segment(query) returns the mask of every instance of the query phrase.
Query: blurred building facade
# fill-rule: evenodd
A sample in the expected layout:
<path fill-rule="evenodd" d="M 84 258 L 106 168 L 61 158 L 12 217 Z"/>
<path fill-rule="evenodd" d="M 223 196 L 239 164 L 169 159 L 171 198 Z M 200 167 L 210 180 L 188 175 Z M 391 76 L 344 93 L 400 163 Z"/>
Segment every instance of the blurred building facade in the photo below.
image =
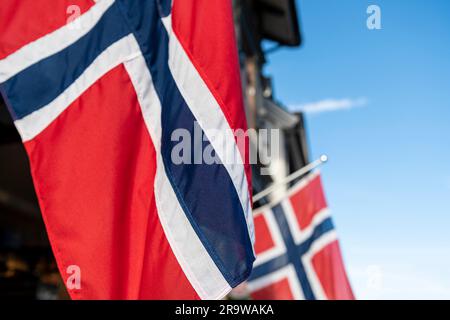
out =
<path fill-rule="evenodd" d="M 301 36 L 298 15 L 295 0 L 233 0 L 235 24 L 241 67 L 241 75 L 248 126 L 257 130 L 266 129 L 279 129 L 279 143 L 278 156 L 271 158 L 270 163 L 260 163 L 253 166 L 253 180 L 254 194 L 258 193 L 272 183 L 277 182 L 306 165 L 309 161 L 308 156 L 308 149 L 303 115 L 299 113 L 293 114 L 288 112 L 276 98 L 274 91 L 274 82 L 270 76 L 265 75 L 264 68 L 268 54 L 284 46 L 296 47 L 301 45 Z M 251 138 L 251 144 L 257 144 L 258 153 L 271 154 L 260 148 L 271 149 L 271 139 L 267 138 L 264 144 Z M 281 197 L 289 186 L 286 184 L 285 188 L 280 188 L 268 197 L 272 200 Z M 262 42 L 268 43 L 273 46 L 265 52 Z"/>

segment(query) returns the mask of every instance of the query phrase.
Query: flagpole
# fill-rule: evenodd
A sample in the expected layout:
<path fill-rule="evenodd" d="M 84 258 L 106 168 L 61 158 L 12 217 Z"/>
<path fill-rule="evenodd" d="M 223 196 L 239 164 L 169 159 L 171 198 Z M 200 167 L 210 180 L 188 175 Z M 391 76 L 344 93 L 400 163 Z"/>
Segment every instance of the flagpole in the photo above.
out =
<path fill-rule="evenodd" d="M 278 188 L 298 178 L 312 170 L 327 162 L 329 158 L 325 155 L 321 155 L 320 158 L 310 163 L 298 170 L 291 174 L 287 176 L 282 180 L 272 185 L 260 192 L 256 194 L 253 198 L 253 203 L 257 202 L 274 191 Z"/>

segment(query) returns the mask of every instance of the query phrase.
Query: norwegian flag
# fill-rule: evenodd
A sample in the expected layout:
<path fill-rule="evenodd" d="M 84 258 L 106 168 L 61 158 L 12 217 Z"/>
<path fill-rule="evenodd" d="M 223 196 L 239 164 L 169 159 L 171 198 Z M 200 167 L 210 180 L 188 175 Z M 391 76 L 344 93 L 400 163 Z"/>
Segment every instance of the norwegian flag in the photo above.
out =
<path fill-rule="evenodd" d="M 189 0 L 2 0 L 0 7 L 0 88 L 28 153 L 36 191 L 52 248 L 65 283 L 72 280 L 72 270 L 79 270 L 80 282 L 69 282 L 68 291 L 73 299 L 219 299 L 247 278 L 254 262 L 253 241 L 254 237 L 250 198 L 250 173 L 245 144 L 236 143 L 233 130 L 246 130 L 232 12 L 231 1 Z M 212 146 L 220 161 L 212 164 L 173 163 L 170 153 L 178 142 L 171 138 L 177 128 L 192 134 L 198 125 L 203 132 L 204 147 Z M 226 136 L 218 138 L 208 134 L 207 129 L 214 129 Z M 234 163 L 223 160 L 229 154 L 237 156 Z"/>
<path fill-rule="evenodd" d="M 254 268 L 248 283 L 248 289 L 254 299 L 281 299 L 285 300 L 298 299 L 354 299 L 353 294 L 345 270 L 335 230 L 326 203 L 319 173 L 315 172 L 309 175 L 292 187 L 286 198 L 279 203 L 256 209 L 254 217 L 256 236 L 255 250 L 257 258 L 254 264 Z"/>

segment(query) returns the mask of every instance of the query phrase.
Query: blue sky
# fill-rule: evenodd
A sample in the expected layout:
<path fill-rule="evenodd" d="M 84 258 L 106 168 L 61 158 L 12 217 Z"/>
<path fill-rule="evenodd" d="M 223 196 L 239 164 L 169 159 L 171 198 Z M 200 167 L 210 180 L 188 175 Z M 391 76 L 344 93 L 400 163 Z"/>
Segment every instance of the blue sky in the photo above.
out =
<path fill-rule="evenodd" d="M 324 183 L 329 205 L 333 211 L 351 281 L 358 298 L 374 299 L 379 298 L 450 298 L 450 61 L 450 1 L 446 0 L 297 0 L 304 40 L 303 47 L 296 49 L 281 49 L 269 55 L 266 73 L 273 76 L 275 97 L 291 109 L 326 100 L 345 100 L 349 106 L 355 101 L 359 106 L 334 111 L 307 113 L 306 118 L 312 159 L 325 152 L 331 160 L 322 169 Z M 371 3 L 381 7 L 382 30 L 368 30 L 366 26 L 367 8 Z"/>

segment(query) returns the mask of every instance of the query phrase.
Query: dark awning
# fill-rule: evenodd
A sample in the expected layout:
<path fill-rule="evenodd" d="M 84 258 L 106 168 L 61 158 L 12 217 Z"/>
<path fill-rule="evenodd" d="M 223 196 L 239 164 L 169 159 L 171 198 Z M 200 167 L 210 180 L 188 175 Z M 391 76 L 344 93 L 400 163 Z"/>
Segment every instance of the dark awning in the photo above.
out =
<path fill-rule="evenodd" d="M 259 17 L 259 25 L 260 31 L 264 38 L 275 41 L 283 45 L 290 46 L 297 46 L 301 44 L 301 38 L 296 8 L 295 0 L 254 0 L 254 5 Z"/>

